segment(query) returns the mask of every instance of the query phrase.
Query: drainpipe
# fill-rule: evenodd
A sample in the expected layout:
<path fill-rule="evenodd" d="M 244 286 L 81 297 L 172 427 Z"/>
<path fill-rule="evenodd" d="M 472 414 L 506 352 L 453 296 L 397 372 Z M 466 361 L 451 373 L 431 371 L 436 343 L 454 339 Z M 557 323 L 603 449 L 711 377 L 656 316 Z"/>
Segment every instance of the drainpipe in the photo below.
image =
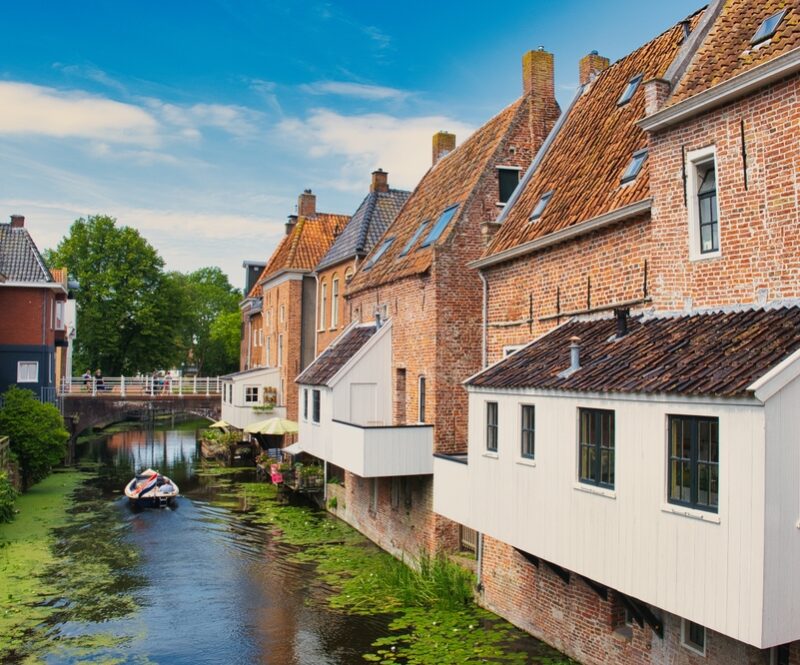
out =
<path fill-rule="evenodd" d="M 317 356 L 318 338 L 318 322 L 316 318 L 319 311 L 319 304 L 318 300 L 319 294 L 319 275 L 316 271 L 314 274 L 315 282 L 314 314 L 313 335 L 313 346 L 314 350 L 313 355 L 315 360 Z"/>
<path fill-rule="evenodd" d="M 476 574 L 477 582 L 476 587 L 478 592 L 481 593 L 483 589 L 482 584 L 482 569 L 483 547 L 483 534 L 478 532 L 476 559 Z"/>
<path fill-rule="evenodd" d="M 482 317 L 482 369 L 487 367 L 488 322 L 488 282 L 482 270 L 479 270 L 479 275 L 481 279 L 483 288 Z"/>

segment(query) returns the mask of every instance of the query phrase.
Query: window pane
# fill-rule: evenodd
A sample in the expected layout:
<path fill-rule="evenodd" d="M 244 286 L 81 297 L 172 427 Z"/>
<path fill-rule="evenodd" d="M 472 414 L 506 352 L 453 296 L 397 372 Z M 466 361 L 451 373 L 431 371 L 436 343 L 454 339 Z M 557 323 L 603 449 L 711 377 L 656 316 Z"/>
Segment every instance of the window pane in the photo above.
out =
<path fill-rule="evenodd" d="M 498 173 L 499 202 L 506 203 L 510 198 L 519 181 L 519 171 L 515 169 L 509 169 L 499 168 Z"/>
<path fill-rule="evenodd" d="M 399 256 L 405 256 L 411 250 L 427 227 L 430 221 L 423 221 L 409 240 L 404 247 Z"/>
<path fill-rule="evenodd" d="M 441 235 L 457 211 L 458 205 L 446 209 L 442 213 L 433 228 L 423 242 L 421 248 L 427 247 L 435 242 Z"/>

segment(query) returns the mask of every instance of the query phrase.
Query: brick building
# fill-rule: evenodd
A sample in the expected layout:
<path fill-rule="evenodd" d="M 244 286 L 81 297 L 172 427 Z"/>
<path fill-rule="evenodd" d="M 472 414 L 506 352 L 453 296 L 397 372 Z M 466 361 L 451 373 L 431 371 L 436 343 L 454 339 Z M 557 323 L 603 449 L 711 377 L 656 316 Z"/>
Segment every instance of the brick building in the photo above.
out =
<path fill-rule="evenodd" d="M 468 446 L 434 461 L 434 508 L 444 516 L 481 532 L 478 567 L 484 605 L 585 663 L 734 663 L 782 665 L 800 663 L 800 621 L 791 607 L 798 588 L 797 475 L 797 424 L 792 405 L 797 394 L 798 244 L 800 233 L 796 178 L 800 161 L 800 6 L 787 1 L 718 0 L 612 65 L 593 53 L 581 62 L 582 89 L 559 121 L 496 224 L 484 226 L 493 235 L 482 258 L 472 263 L 485 282 L 482 350 L 485 369 L 468 380 Z"/>
<path fill-rule="evenodd" d="M 352 326 L 300 377 L 301 393 L 310 406 L 302 411 L 300 441 L 307 450 L 344 469 L 344 494 L 338 514 L 391 553 L 408 557 L 457 544 L 457 526 L 432 513 L 432 453 L 459 450 L 466 440 L 466 396 L 460 383 L 481 367 L 481 282 L 478 274 L 465 268 L 483 252 L 483 223 L 497 216 L 560 114 L 553 92 L 553 58 L 541 49 L 523 56 L 523 95 L 482 126 L 456 149 L 454 135 L 439 131 L 432 140 L 433 165 L 409 197 L 396 219 L 361 264 L 347 288 L 347 314 Z M 373 322 L 381 329 L 361 345 L 349 343 L 355 330 Z M 342 361 L 342 353 L 348 356 L 335 375 L 321 380 L 315 366 Z M 417 456 L 416 451 L 425 446 L 428 455 Z"/>
<path fill-rule="evenodd" d="M 240 351 L 240 371 L 265 366 L 264 333 L 262 311 L 262 300 L 263 292 L 262 288 L 258 283 L 261 274 L 266 266 L 266 262 L 254 261 L 243 261 L 243 267 L 245 271 L 245 297 L 240 304 L 242 320 Z"/>
<path fill-rule="evenodd" d="M 0 393 L 13 385 L 32 390 L 40 400 L 49 401 L 55 398 L 56 376 L 56 347 L 68 345 L 65 317 L 68 290 L 64 280 L 56 281 L 45 263 L 25 225 L 25 217 L 13 214 L 10 223 L 0 224 L 0 343 Z"/>

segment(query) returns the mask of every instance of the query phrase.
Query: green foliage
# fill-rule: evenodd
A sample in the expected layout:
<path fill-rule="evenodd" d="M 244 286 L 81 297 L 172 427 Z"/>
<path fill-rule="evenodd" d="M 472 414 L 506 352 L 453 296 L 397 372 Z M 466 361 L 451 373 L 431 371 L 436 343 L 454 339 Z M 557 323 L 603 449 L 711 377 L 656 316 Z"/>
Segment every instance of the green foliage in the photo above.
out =
<path fill-rule="evenodd" d="M 80 321 L 80 333 L 76 339 L 75 366 L 78 370 L 99 368 L 108 375 L 132 374 L 170 366 L 178 360 L 179 324 L 185 314 L 180 309 L 186 301 L 176 280 L 168 278 L 163 271 L 164 262 L 155 249 L 133 228 L 117 225 L 115 218 L 103 215 L 77 219 L 55 250 L 47 253 L 48 265 L 65 265 L 82 286 L 76 295 Z"/>
<path fill-rule="evenodd" d="M 327 504 L 328 508 L 332 510 L 336 510 L 338 507 L 338 498 L 336 497 L 332 497 L 332 498 L 328 500 Z"/>
<path fill-rule="evenodd" d="M 18 494 L 11 484 L 7 476 L 4 472 L 0 472 L 0 523 L 7 523 L 12 521 L 14 517 L 15 502 Z"/>
<path fill-rule="evenodd" d="M 220 355 L 224 358 L 226 365 L 215 374 L 219 374 L 235 370 L 238 366 L 240 352 L 241 320 L 241 314 L 238 308 L 234 311 L 220 313 L 210 325 L 210 337 L 211 341 L 219 351 Z"/>
<path fill-rule="evenodd" d="M 64 456 L 69 435 L 63 424 L 63 420 L 57 408 L 53 405 L 40 403 L 31 391 L 12 386 L 4 395 L 4 405 L 0 412 L 0 431 L 9 436 L 11 450 L 20 464 L 24 488 L 46 476 L 53 466 L 61 462 Z"/>

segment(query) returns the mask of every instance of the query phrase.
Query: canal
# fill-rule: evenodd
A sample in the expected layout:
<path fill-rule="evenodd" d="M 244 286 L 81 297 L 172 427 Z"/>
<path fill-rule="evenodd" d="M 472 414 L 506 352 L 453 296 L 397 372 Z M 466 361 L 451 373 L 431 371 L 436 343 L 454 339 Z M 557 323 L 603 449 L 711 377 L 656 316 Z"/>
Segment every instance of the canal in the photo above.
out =
<path fill-rule="evenodd" d="M 273 487 L 256 481 L 251 468 L 225 469 L 203 464 L 197 448 L 195 423 L 163 428 L 119 431 L 83 444 L 80 454 L 82 468 L 88 472 L 74 499 L 67 524 L 56 529 L 55 551 L 57 564 L 45 572 L 63 592 L 47 600 L 53 612 L 36 634 L 36 656 L 44 663 L 113 663 L 185 665 L 247 663 L 278 665 L 327 665 L 372 662 L 397 663 L 449 663 L 486 662 L 561 665 L 571 661 L 478 608 L 428 608 L 412 600 L 398 606 L 396 588 L 407 576 L 396 562 L 338 520 L 308 505 L 278 503 Z M 182 493 L 174 509 L 133 511 L 120 491 L 136 470 L 148 467 L 160 470 L 177 481 Z"/>

